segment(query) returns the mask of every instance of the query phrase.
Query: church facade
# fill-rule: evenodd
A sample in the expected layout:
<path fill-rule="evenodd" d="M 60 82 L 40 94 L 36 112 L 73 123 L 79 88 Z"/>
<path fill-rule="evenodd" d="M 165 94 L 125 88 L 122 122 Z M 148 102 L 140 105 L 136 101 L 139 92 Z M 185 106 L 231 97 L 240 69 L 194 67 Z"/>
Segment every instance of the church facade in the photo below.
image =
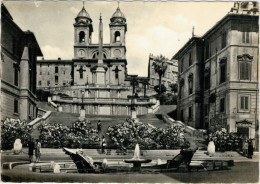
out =
<path fill-rule="evenodd" d="M 62 60 L 59 58 L 56 60 L 37 60 L 37 89 L 48 90 L 53 93 L 52 100 L 60 106 L 60 110 L 67 112 L 79 113 L 80 109 L 83 108 L 86 110 L 86 114 L 123 115 L 131 115 L 131 107 L 135 104 L 137 110 L 137 114 L 146 114 L 152 111 L 153 106 L 156 104 L 156 100 L 149 98 L 144 95 L 135 99 L 130 98 L 131 95 L 136 93 L 135 89 L 140 85 L 135 84 L 134 90 L 131 84 L 138 83 L 145 83 L 148 79 L 139 77 L 135 75 L 127 75 L 127 68 L 125 38 L 127 30 L 127 25 L 125 17 L 118 6 L 115 12 L 111 17 L 109 26 L 110 30 L 110 44 L 103 44 L 103 25 L 101 15 L 99 21 L 99 44 L 92 43 L 92 35 L 93 31 L 92 20 L 89 15 L 84 6 L 75 19 L 74 28 L 74 58 L 71 60 Z M 146 85 L 138 91 L 146 91 Z"/>

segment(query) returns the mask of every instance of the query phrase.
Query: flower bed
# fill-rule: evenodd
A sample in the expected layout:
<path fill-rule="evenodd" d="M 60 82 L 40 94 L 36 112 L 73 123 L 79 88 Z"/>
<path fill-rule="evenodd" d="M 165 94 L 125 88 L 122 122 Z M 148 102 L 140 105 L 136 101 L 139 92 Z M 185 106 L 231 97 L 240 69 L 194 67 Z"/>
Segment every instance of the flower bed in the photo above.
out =
<path fill-rule="evenodd" d="M 223 130 L 216 131 L 212 133 L 209 134 L 209 140 L 213 140 L 214 144 L 215 144 L 216 150 L 221 151 L 236 151 L 241 149 L 242 147 L 242 143 L 243 139 L 235 133 L 231 132 L 232 133 L 227 133 L 225 129 L 221 129 Z"/>
<path fill-rule="evenodd" d="M 74 148 L 98 148 L 99 146 L 100 138 L 98 137 L 98 133 L 96 129 L 91 128 L 87 122 L 84 122 L 79 121 L 72 123 L 72 126 L 70 127 L 65 126 L 61 124 L 49 125 L 45 124 L 40 126 L 39 128 L 40 134 L 40 140 L 42 143 L 42 147 L 55 148 L 65 147 Z"/>
<path fill-rule="evenodd" d="M 129 121 L 117 125 L 112 127 L 108 127 L 106 135 L 108 135 L 117 148 L 124 150 L 129 149 L 134 149 L 137 142 L 142 149 L 163 149 L 167 148 L 172 149 L 178 148 L 182 146 L 187 147 L 189 146 L 185 140 L 183 134 L 184 129 L 180 126 L 174 126 L 166 128 L 158 128 L 148 125 L 150 124 L 138 123 L 133 123 L 132 120 L 127 120 Z"/>
<path fill-rule="evenodd" d="M 8 149 L 12 149 L 13 147 L 13 145 L 16 139 L 21 139 L 21 141 L 23 145 L 27 145 L 30 138 L 30 135 L 32 131 L 32 126 L 28 125 L 27 124 L 27 123 L 18 119 L 11 119 L 7 118 L 6 120 L 1 122 L 1 149 L 3 150 Z"/>

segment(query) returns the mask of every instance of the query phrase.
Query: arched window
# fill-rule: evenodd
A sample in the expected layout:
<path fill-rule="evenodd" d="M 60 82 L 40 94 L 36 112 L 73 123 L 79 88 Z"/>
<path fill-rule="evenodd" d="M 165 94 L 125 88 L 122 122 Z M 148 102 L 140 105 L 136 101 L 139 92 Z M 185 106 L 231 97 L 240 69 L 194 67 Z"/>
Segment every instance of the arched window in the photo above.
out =
<path fill-rule="evenodd" d="M 117 31 L 115 33 L 115 42 L 120 42 L 121 38 L 120 40 L 120 33 L 121 32 Z"/>
<path fill-rule="evenodd" d="M 85 42 L 85 32 L 83 31 L 82 30 L 79 34 L 79 42 Z"/>
<path fill-rule="evenodd" d="M 92 59 L 98 59 L 99 55 L 99 52 L 95 52 L 92 57 Z M 103 59 L 107 59 L 107 57 L 105 53 L 103 53 Z"/>
<path fill-rule="evenodd" d="M 98 57 L 98 52 L 97 52 L 95 53 L 94 53 L 92 57 L 93 59 L 97 59 Z"/>

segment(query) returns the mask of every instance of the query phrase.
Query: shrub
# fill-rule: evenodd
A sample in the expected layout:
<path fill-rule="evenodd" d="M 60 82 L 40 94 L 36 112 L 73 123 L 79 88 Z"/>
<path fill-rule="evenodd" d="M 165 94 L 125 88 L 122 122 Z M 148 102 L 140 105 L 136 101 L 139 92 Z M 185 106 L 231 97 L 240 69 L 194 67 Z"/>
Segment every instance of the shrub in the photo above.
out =
<path fill-rule="evenodd" d="M 170 149 L 178 148 L 182 146 L 187 147 L 188 145 L 185 140 L 183 136 L 183 128 L 179 126 L 174 126 L 163 129 L 161 128 L 157 128 L 153 127 L 148 124 L 140 123 L 133 123 L 132 120 L 127 120 L 129 121 L 117 125 L 112 127 L 108 127 L 106 135 L 107 134 L 112 141 L 118 148 L 122 150 L 129 149 L 134 149 L 135 145 L 138 143 L 142 149 L 157 149 L 172 148 Z"/>
<path fill-rule="evenodd" d="M 42 147 L 52 147 L 57 148 L 61 147 L 78 148 L 91 148 L 95 147 L 96 148 L 98 144 L 99 146 L 100 139 L 98 136 L 98 131 L 95 129 L 91 128 L 87 122 L 81 121 L 77 121 L 71 124 L 73 125 L 70 127 L 65 126 L 61 124 L 50 125 L 46 124 L 39 126 L 40 135 L 40 139 L 42 143 Z"/>
<path fill-rule="evenodd" d="M 28 144 L 29 141 L 31 136 L 30 135 L 32 131 L 32 126 L 26 124 L 28 123 L 24 121 L 20 121 L 19 119 L 13 119 L 7 118 L 6 120 L 1 122 L 1 149 L 5 150 L 6 149 L 12 149 L 13 147 L 14 141 L 17 139 L 21 139 L 21 141 L 24 146 Z"/>

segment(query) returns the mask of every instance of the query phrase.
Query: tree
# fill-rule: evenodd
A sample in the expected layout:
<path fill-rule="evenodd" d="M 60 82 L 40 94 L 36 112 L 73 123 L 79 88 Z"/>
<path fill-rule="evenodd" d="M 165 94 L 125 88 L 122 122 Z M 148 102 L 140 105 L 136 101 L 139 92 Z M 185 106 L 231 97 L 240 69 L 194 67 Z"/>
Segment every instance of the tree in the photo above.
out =
<path fill-rule="evenodd" d="M 178 84 L 174 83 L 173 83 L 171 84 L 170 85 L 171 91 L 173 91 L 175 93 L 179 92 L 178 91 Z"/>
<path fill-rule="evenodd" d="M 161 86 L 158 85 L 154 86 L 155 93 L 156 91 L 159 95 L 160 89 L 160 87 Z M 166 88 L 162 83 L 161 88 L 161 94 L 165 93 L 166 92 Z"/>
<path fill-rule="evenodd" d="M 162 55 L 158 56 L 154 59 L 154 61 L 152 65 L 154 67 L 154 71 L 158 74 L 159 78 L 159 100 L 161 97 L 161 91 L 162 93 L 161 87 L 161 83 L 162 77 L 164 74 L 167 68 L 167 64 L 166 62 L 168 59 Z"/>

